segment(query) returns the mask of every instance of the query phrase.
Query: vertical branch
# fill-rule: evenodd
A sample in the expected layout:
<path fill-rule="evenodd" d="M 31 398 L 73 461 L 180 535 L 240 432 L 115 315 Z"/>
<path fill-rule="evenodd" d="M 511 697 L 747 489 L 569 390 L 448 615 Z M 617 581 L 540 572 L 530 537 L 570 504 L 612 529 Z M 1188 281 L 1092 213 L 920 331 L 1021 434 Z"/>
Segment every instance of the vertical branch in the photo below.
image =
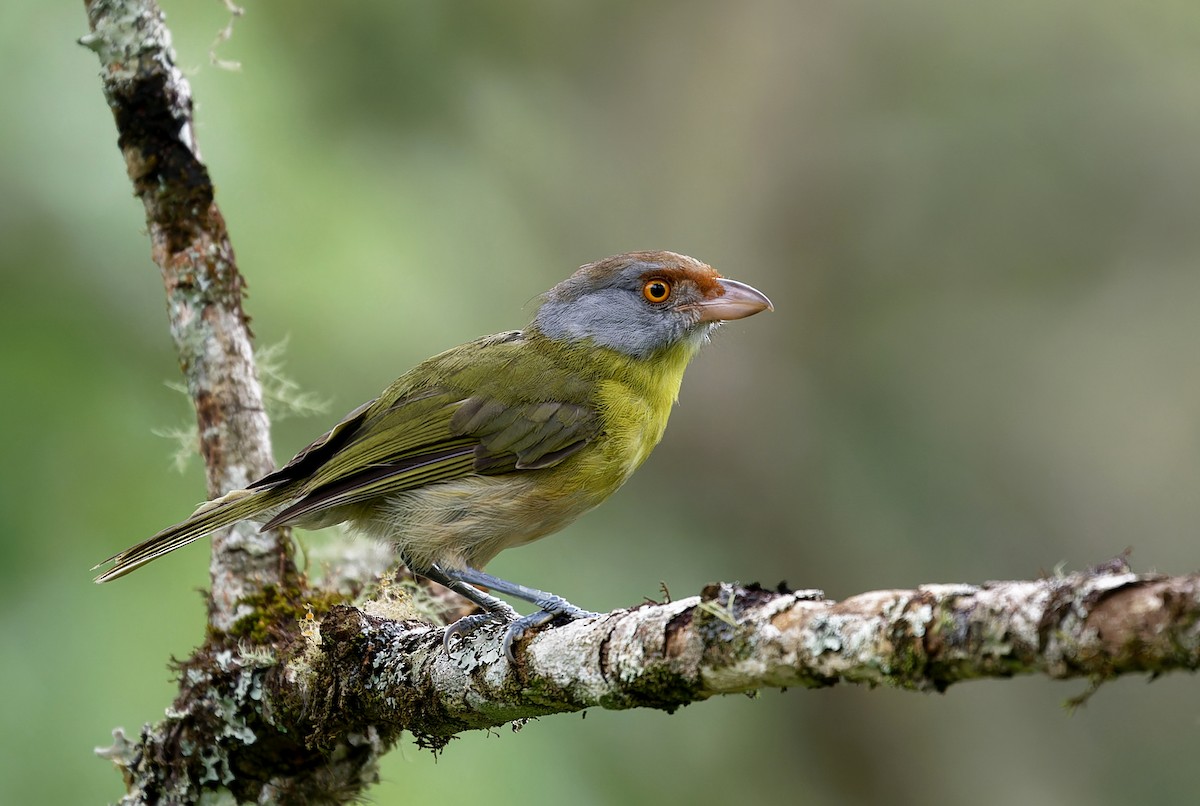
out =
<path fill-rule="evenodd" d="M 163 13 L 152 0 L 84 0 L 91 32 L 80 41 L 99 55 L 103 89 L 118 128 L 118 140 L 134 190 L 144 204 L 154 260 L 160 267 L 166 292 L 170 328 L 197 417 L 200 449 L 205 461 L 209 498 L 240 488 L 272 469 L 269 428 L 255 367 L 248 321 L 241 305 L 244 288 L 224 221 L 214 199 L 214 189 L 196 143 L 190 86 L 176 65 Z M 225 632 L 246 609 L 243 603 L 269 586 L 281 587 L 295 578 L 286 532 L 260 534 L 253 524 L 241 524 L 212 537 L 210 625 Z"/>
<path fill-rule="evenodd" d="M 118 140 L 134 190 L 144 204 L 153 257 L 163 275 L 170 328 L 195 409 L 210 498 L 246 485 L 272 468 L 268 425 L 242 301 L 244 285 L 210 179 L 195 142 L 190 87 L 175 64 L 163 15 L 153 0 L 84 0 L 91 32 L 80 41 L 99 55 L 103 89 L 117 125 Z M 120 769 L 127 789 L 122 804 L 153 804 L 167 802 L 340 803 L 352 798 L 377 778 L 377 759 L 386 748 L 373 731 L 338 737 L 317 748 L 304 741 L 311 729 L 296 720 L 281 722 L 274 716 L 287 710 L 288 701 L 264 702 L 264 679 L 280 674 L 276 662 L 295 641 L 298 610 L 310 593 L 291 560 L 289 536 L 282 529 L 263 534 L 251 523 L 213 534 L 208 640 L 180 665 L 180 691 L 164 719 L 131 737 L 117 728 L 112 747 L 99 751 Z M 260 631 L 272 630 L 273 644 L 248 654 L 234 638 L 249 624 Z"/>

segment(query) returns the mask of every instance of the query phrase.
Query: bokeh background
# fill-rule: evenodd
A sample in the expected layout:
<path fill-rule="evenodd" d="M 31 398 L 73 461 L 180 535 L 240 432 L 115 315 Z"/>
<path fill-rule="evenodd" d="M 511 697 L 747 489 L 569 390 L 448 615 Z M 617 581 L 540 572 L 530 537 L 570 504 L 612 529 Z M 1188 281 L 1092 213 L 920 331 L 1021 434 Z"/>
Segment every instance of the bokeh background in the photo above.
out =
<path fill-rule="evenodd" d="M 275 454 L 282 460 L 420 358 L 472 337 L 524 324 L 533 297 L 588 260 L 634 248 L 668 248 L 695 255 L 772 295 L 777 312 L 727 326 L 691 369 L 665 442 L 625 490 L 564 534 L 502 556 L 489 568 L 600 610 L 635 604 L 665 585 L 678 597 L 721 579 L 822 587 L 831 596 L 938 581 L 979 582 L 1089 566 L 1131 547 L 1138 570 L 1195 571 L 1200 504 L 1200 6 L 1193 2 L 883 0 L 708 2 L 252 2 L 218 56 L 243 63 L 239 73 L 210 65 L 209 47 L 229 18 L 220 1 L 165 4 L 198 104 L 199 134 L 251 293 L 247 305 L 262 344 L 288 339 L 287 372 L 330 405 L 329 414 L 278 423 Z M 165 664 L 201 639 L 207 552 L 202 543 L 112 586 L 93 587 L 88 569 L 98 559 L 185 515 L 204 493 L 200 464 L 172 471 L 173 443 L 152 433 L 186 424 L 157 275 L 101 94 L 94 55 L 73 43 L 87 29 L 81 3 L 0 5 L 0 414 L 5 425 L 0 470 L 0 802 L 86 804 L 119 797 L 120 779 L 91 749 L 160 716 L 175 691 Z M 850 688 L 716 699 L 675 713 L 596 711 L 461 737 L 436 760 L 407 742 L 388 756 L 372 802 L 623 803 L 727 802 L 1057 804 L 1196 803 L 1200 708 L 1193 676 L 1108 683 L 1078 712 L 1063 706 L 1086 685 L 1029 678 L 961 684 L 942 696 Z"/>

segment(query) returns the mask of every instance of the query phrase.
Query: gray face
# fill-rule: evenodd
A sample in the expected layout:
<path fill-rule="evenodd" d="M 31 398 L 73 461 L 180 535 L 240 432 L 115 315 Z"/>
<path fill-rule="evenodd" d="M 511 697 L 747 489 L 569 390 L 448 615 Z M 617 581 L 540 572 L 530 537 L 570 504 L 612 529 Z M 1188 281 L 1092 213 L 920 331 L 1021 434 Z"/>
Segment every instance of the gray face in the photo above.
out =
<path fill-rule="evenodd" d="M 697 349 L 717 323 L 700 321 L 698 312 L 686 307 L 704 299 L 702 288 L 711 286 L 719 275 L 706 265 L 684 256 L 662 252 L 658 253 L 638 253 L 610 258 L 584 267 L 547 292 L 533 324 L 549 338 L 567 340 L 591 339 L 594 343 L 634 357 L 644 358 L 660 349 L 688 340 Z M 644 292 L 647 283 L 661 277 L 670 281 L 670 296 L 660 304 L 648 300 Z"/>

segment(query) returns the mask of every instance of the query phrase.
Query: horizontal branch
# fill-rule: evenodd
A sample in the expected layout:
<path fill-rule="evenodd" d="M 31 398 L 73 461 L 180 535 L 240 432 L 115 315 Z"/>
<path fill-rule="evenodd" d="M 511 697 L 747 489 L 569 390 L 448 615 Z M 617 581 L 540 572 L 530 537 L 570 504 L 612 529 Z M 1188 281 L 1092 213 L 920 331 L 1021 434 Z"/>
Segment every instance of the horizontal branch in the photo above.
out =
<path fill-rule="evenodd" d="M 624 610 L 540 631 L 519 647 L 514 665 L 500 652 L 500 631 L 482 627 L 447 654 L 442 647 L 442 630 L 420 622 L 389 621 L 348 606 L 335 607 L 321 623 L 319 644 L 291 662 L 272 685 L 278 697 L 306 702 L 304 722 L 317 743 L 371 726 L 387 737 L 405 729 L 438 746 L 457 732 L 500 725 L 513 720 L 598 706 L 608 708 L 650 707 L 668 710 L 716 695 L 774 687 L 819 687 L 844 682 L 888 685 L 917 691 L 940 691 L 961 680 L 1040 673 L 1055 678 L 1085 677 L 1097 682 L 1122 674 L 1193 670 L 1200 664 L 1200 575 L 1177 577 L 1133 574 L 1121 567 L 1032 581 L 929 585 L 912 590 L 876 590 L 835 603 L 815 591 L 777 592 L 728 584 L 709 586 L 700 597 Z"/>
<path fill-rule="evenodd" d="M 164 792 L 185 800 L 211 789 L 231 789 L 238 801 L 305 803 L 357 791 L 376 779 L 376 761 L 407 729 L 423 747 L 440 748 L 459 732 L 592 707 L 673 709 L 717 695 L 775 687 L 820 687 L 843 683 L 879 684 L 919 691 L 941 691 L 959 680 L 1027 674 L 1087 679 L 1094 685 L 1123 674 L 1195 670 L 1200 664 L 1200 576 L 1133 575 L 1121 561 L 1091 571 L 1032 581 L 936 585 L 865 593 L 837 603 L 815 591 L 783 592 L 726 583 L 710 586 L 698 597 L 622 610 L 537 631 L 517 644 L 513 663 L 501 650 L 503 629 L 484 625 L 446 651 L 443 628 L 418 620 L 396 620 L 382 615 L 400 607 L 381 601 L 358 607 L 314 603 L 323 616 L 297 629 L 278 621 L 272 647 L 205 645 L 180 666 L 181 692 L 166 720 L 132 739 L 117 731 L 114 745 L 103 751 L 125 774 L 132 803 L 154 802 Z M 262 770 L 291 771 L 263 778 Z"/>

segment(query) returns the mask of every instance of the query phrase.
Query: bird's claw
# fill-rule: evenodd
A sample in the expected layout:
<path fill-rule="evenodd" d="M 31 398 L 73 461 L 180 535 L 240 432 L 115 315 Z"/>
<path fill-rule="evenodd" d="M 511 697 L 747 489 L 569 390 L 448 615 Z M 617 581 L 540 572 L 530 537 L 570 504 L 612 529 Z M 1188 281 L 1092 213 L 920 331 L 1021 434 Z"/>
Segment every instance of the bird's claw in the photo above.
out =
<path fill-rule="evenodd" d="M 486 612 L 463 617 L 447 627 L 443 641 L 444 650 L 449 654 L 456 639 L 460 640 L 483 624 L 491 622 L 509 622 L 502 641 L 502 648 L 505 656 L 511 663 L 515 663 L 514 645 L 524 637 L 526 633 L 544 626 L 559 616 L 565 616 L 572 620 L 599 616 L 600 614 L 570 606 L 559 610 L 542 610 L 510 620 L 506 614 Z"/>
<path fill-rule="evenodd" d="M 506 620 L 504 615 L 489 612 L 485 612 L 462 617 L 446 627 L 443 642 L 444 651 L 449 655 L 452 651 L 455 640 L 465 640 L 466 636 L 484 623 Z"/>
<path fill-rule="evenodd" d="M 511 663 L 516 661 L 513 652 L 513 645 L 523 638 L 526 632 L 542 627 L 552 621 L 559 616 L 565 616 L 572 621 L 585 618 L 599 616 L 599 614 L 568 605 L 568 608 L 557 610 L 541 610 L 521 617 L 510 623 L 504 637 L 502 645 L 505 655 Z"/>

